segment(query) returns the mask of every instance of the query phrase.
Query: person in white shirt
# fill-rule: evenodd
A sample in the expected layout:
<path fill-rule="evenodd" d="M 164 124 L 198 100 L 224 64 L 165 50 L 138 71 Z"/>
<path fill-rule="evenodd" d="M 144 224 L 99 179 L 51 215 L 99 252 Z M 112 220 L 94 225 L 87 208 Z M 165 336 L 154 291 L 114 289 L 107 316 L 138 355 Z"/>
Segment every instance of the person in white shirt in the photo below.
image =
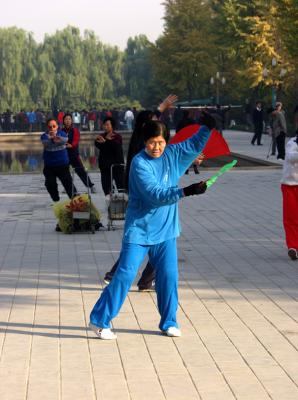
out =
<path fill-rule="evenodd" d="M 130 110 L 132 109 L 128 109 L 125 113 L 124 118 L 125 121 L 127 126 L 127 128 L 130 132 L 132 129 L 132 124 L 134 119 L 134 115 L 132 111 Z"/>
<path fill-rule="evenodd" d="M 72 113 L 73 127 L 74 125 L 74 127 L 79 129 L 80 127 L 81 121 L 81 117 L 80 113 L 76 110 L 76 111 Z"/>
<path fill-rule="evenodd" d="M 283 173 L 281 183 L 281 187 L 283 198 L 283 222 L 288 250 L 289 257 L 293 260 L 298 260 L 298 130 L 296 130 L 297 135 L 289 140 L 286 146 L 286 152 L 283 167 Z"/>

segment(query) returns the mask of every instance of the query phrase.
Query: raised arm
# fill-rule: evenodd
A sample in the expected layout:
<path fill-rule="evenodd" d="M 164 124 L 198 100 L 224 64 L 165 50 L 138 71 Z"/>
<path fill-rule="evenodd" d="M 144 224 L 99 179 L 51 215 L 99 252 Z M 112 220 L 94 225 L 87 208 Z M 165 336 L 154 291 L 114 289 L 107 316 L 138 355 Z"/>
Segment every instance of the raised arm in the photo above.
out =
<path fill-rule="evenodd" d="M 178 99 L 178 98 L 175 94 L 171 94 L 167 96 L 158 107 L 158 111 L 160 111 L 162 113 L 169 108 L 173 106 L 173 105 Z"/>

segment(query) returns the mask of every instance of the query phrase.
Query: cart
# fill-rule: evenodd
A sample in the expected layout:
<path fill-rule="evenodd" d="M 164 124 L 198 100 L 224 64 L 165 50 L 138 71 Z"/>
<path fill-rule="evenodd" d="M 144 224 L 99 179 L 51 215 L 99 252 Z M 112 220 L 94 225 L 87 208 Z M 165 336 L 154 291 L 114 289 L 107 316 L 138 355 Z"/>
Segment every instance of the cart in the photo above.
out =
<path fill-rule="evenodd" d="M 124 188 L 116 189 L 113 186 L 113 169 L 116 167 L 125 167 L 125 164 L 112 164 L 111 167 L 111 190 L 108 201 L 108 230 L 115 229 L 114 221 L 121 221 L 125 220 L 126 209 L 128 202 L 128 194 Z"/>
<path fill-rule="evenodd" d="M 71 210 L 72 216 L 72 225 L 70 233 L 77 232 L 90 232 L 95 233 L 95 223 L 91 217 L 91 207 L 92 209 L 91 200 L 91 191 L 89 187 L 87 187 L 87 192 L 83 193 L 87 195 L 88 201 L 88 206 L 80 210 L 80 207 L 76 207 Z M 80 195 L 75 192 L 75 169 L 77 168 L 72 168 L 72 201 L 75 201 L 76 197 Z M 88 173 L 87 169 L 86 171 L 87 175 Z"/>

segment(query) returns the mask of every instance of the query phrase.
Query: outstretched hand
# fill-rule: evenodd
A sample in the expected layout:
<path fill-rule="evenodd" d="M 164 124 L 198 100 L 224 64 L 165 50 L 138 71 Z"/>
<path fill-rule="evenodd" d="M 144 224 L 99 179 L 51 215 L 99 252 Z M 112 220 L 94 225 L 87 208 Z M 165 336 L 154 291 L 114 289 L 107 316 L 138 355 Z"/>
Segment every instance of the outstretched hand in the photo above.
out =
<path fill-rule="evenodd" d="M 63 140 L 59 137 L 57 136 L 53 136 L 55 137 L 52 137 L 53 142 L 55 143 L 59 143 Z"/>
<path fill-rule="evenodd" d="M 198 166 L 202 164 L 203 161 L 205 156 L 204 155 L 203 153 L 200 153 L 193 162 L 193 164 L 198 165 Z"/>
<path fill-rule="evenodd" d="M 192 184 L 184 188 L 183 187 L 183 192 L 186 197 L 189 196 L 203 194 L 207 189 L 207 185 L 205 181 L 200 181 L 202 182 Z"/>
<path fill-rule="evenodd" d="M 105 141 L 104 137 L 101 135 L 99 135 L 96 137 L 96 141 L 99 143 L 104 143 Z"/>
<path fill-rule="evenodd" d="M 178 98 L 179 97 L 174 94 L 169 94 L 166 99 L 163 100 L 161 104 L 160 104 L 158 108 L 161 113 L 162 113 L 167 109 L 171 107 L 178 99 Z"/>

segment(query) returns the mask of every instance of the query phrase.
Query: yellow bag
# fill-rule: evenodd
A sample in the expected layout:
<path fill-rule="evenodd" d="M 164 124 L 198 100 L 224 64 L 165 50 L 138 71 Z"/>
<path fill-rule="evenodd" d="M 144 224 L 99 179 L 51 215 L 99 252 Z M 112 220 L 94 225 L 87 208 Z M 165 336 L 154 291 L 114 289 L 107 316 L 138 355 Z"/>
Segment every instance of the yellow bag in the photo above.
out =
<path fill-rule="evenodd" d="M 73 199 L 61 201 L 54 204 L 53 209 L 55 215 L 58 221 L 58 225 L 63 233 L 70 233 L 74 231 L 74 227 L 76 231 L 84 230 L 84 226 L 85 228 L 89 222 L 93 225 L 99 222 L 100 218 L 100 213 L 92 202 L 87 194 L 82 194 L 74 197 Z M 73 212 L 79 212 L 90 211 L 90 219 L 80 219 L 76 220 L 75 227 L 73 221 Z M 91 209 L 90 206 L 90 200 L 91 202 Z"/>

